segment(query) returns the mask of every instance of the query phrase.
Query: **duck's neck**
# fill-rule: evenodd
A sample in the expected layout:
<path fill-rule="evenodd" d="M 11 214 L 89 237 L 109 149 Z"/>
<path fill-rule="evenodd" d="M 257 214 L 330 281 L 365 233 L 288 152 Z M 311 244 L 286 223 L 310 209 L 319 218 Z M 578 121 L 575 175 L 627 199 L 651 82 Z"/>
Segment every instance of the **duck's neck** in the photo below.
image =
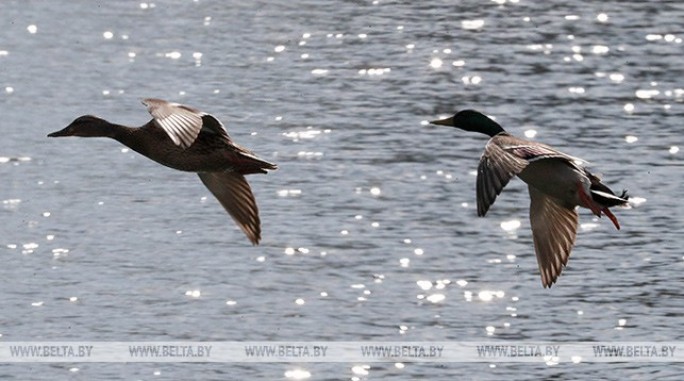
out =
<path fill-rule="evenodd" d="M 130 148 L 137 152 L 144 154 L 146 153 L 145 142 L 143 131 L 141 128 L 136 128 L 115 124 L 110 124 L 105 135 L 102 135 L 111 138 Z"/>
<path fill-rule="evenodd" d="M 507 132 L 497 123 L 489 118 L 485 118 L 478 123 L 472 130 L 478 132 L 488 135 L 488 136 L 493 137 L 501 133 Z"/>

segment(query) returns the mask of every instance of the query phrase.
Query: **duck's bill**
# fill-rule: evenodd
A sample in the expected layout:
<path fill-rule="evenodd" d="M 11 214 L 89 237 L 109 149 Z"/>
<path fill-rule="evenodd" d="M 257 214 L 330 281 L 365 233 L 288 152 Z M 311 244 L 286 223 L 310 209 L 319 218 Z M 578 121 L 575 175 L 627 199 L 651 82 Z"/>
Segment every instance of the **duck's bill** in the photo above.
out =
<path fill-rule="evenodd" d="M 448 117 L 448 118 L 430 121 L 429 123 L 435 125 L 449 126 L 449 127 L 453 126 L 453 117 Z"/>
<path fill-rule="evenodd" d="M 68 136 L 67 132 L 67 128 L 61 130 L 53 132 L 47 135 L 47 137 L 59 137 Z"/>

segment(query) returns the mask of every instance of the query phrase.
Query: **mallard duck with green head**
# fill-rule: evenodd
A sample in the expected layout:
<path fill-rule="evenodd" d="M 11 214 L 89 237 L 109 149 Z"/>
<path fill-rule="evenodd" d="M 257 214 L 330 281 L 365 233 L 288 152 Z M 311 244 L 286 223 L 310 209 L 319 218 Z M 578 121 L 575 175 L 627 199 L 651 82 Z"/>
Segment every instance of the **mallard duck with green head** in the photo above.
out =
<path fill-rule="evenodd" d="M 543 287 L 552 287 L 566 265 L 576 237 L 578 222 L 577 206 L 590 209 L 597 217 L 606 215 L 619 231 L 620 227 L 617 219 L 609 208 L 615 206 L 626 206 L 628 202 L 627 192 L 617 195 L 596 176 L 586 169 L 584 160 L 563 153 L 547 145 L 514 137 L 508 133 L 495 121 L 475 110 L 463 110 L 451 117 L 430 122 L 435 125 L 455 127 L 467 131 L 479 132 L 490 136 L 480 160 L 477 173 L 476 187 L 478 216 L 484 216 L 497 197 L 512 177 L 517 176 L 527 183 L 531 200 L 530 209 L 530 219 L 535 249 Z"/>

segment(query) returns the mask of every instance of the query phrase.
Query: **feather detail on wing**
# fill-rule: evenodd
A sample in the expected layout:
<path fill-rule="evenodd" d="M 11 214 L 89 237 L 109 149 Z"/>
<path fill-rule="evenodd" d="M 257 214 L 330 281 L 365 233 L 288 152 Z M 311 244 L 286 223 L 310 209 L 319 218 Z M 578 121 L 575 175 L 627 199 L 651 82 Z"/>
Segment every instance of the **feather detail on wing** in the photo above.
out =
<path fill-rule="evenodd" d="M 477 177 L 476 192 L 477 196 L 478 216 L 484 216 L 497 197 L 511 178 L 519 173 L 527 166 L 528 162 L 520 158 L 505 151 L 499 144 L 499 137 L 497 136 L 489 140 L 479 163 Z"/>
<path fill-rule="evenodd" d="M 158 99 L 148 98 L 141 102 L 146 106 L 148 111 L 153 117 L 156 124 L 163 129 L 175 144 L 185 149 L 192 145 L 202 129 L 203 125 L 203 118 L 206 114 L 200 111 L 187 106 Z"/>
<path fill-rule="evenodd" d="M 543 285 L 545 287 L 551 287 L 561 273 L 563 268 L 567 263 L 575 240 L 578 222 L 578 216 L 576 208 L 568 208 L 562 205 L 553 198 L 546 195 L 530 185 L 529 192 L 531 200 L 530 211 L 530 219 L 536 255 Z"/>
<path fill-rule="evenodd" d="M 587 164 L 585 160 L 561 152 L 541 143 L 532 143 L 526 144 L 504 145 L 502 149 L 520 158 L 531 162 L 539 160 L 552 158 L 557 159 L 564 159 L 574 163 L 577 166 Z"/>
<path fill-rule="evenodd" d="M 250 187 L 245 178 L 242 174 L 230 171 L 222 172 L 203 172 L 197 173 L 204 184 L 218 200 L 224 208 L 231 216 L 253 244 L 256 245 L 260 242 L 261 235 L 260 220 L 257 205 Z"/>

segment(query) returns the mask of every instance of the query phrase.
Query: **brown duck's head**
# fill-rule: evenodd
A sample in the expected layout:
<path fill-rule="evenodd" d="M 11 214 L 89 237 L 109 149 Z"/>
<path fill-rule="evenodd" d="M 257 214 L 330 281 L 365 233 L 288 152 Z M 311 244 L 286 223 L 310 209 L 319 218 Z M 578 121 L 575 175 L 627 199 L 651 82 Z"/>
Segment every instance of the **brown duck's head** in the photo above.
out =
<path fill-rule="evenodd" d="M 98 117 L 90 115 L 85 115 L 77 118 L 66 127 L 64 129 L 51 133 L 46 136 L 51 137 L 76 136 L 82 137 L 101 137 L 110 135 L 107 130 L 110 123 Z"/>
<path fill-rule="evenodd" d="M 473 110 L 463 110 L 458 112 L 453 116 L 448 118 L 432 121 L 430 123 L 435 125 L 439 125 L 459 128 L 463 130 L 482 133 L 492 137 L 504 131 L 504 130 L 500 125 L 490 118 L 480 112 Z"/>

